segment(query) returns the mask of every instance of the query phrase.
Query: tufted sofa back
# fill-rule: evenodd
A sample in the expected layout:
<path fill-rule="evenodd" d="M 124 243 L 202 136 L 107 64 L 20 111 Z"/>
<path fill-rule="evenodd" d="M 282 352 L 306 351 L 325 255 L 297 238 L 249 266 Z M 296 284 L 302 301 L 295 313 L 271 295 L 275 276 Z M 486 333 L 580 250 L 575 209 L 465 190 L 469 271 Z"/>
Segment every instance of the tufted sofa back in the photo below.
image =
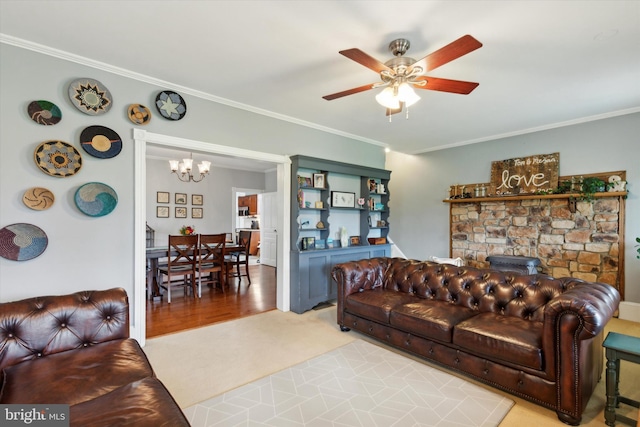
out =
<path fill-rule="evenodd" d="M 0 304 L 0 369 L 25 361 L 68 350 L 86 347 L 102 342 L 129 337 L 129 307 L 126 292 L 122 287 L 101 291 L 83 291 L 68 295 L 39 297 Z"/>
<path fill-rule="evenodd" d="M 413 294 L 421 298 L 439 300 L 466 307 L 483 312 L 493 312 L 534 321 L 543 321 L 546 303 L 581 281 L 573 278 L 555 278 L 544 275 L 520 275 L 516 273 L 445 264 L 437 264 L 433 262 L 394 258 L 389 263 L 382 286 L 388 289 Z"/>

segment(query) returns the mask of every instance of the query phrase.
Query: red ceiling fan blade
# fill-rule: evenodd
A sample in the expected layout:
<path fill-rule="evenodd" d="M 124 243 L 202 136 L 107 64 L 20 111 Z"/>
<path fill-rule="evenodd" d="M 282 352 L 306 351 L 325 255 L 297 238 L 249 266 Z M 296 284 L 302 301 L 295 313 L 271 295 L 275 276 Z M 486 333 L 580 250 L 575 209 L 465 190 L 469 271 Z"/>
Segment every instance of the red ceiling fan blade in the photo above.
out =
<path fill-rule="evenodd" d="M 423 86 L 413 85 L 414 88 L 419 89 L 423 89 L 462 94 L 468 94 L 474 90 L 479 84 L 479 83 L 454 80 L 424 76 L 420 76 L 415 79 L 417 81 L 426 81 L 427 83 Z"/>
<path fill-rule="evenodd" d="M 466 35 L 432 53 L 413 64 L 413 67 L 419 66 L 423 68 L 424 72 L 428 72 L 437 68 L 462 56 L 482 47 L 482 43 L 481 43 L 470 35 Z"/>
<path fill-rule="evenodd" d="M 359 87 L 350 89 L 340 92 L 324 96 L 322 97 L 327 100 L 331 100 L 335 99 L 354 94 L 368 90 L 373 89 L 377 83 L 371 83 L 373 84 L 369 84 Z"/>
<path fill-rule="evenodd" d="M 348 58 L 378 73 L 384 70 L 388 70 L 391 71 L 391 69 L 381 62 L 360 50 L 356 48 L 348 49 L 347 50 L 339 51 L 339 53 Z"/>
<path fill-rule="evenodd" d="M 394 114 L 401 113 L 404 105 L 404 102 L 400 102 L 400 107 L 396 109 L 387 108 L 386 111 L 386 116 L 390 116 Z"/>

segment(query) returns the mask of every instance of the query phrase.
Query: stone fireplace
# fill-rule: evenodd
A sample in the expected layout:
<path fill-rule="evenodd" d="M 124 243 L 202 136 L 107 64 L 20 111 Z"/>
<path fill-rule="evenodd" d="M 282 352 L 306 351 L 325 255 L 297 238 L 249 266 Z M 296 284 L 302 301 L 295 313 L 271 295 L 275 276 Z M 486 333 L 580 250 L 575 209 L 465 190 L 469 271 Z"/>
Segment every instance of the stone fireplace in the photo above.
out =
<path fill-rule="evenodd" d="M 594 201 L 574 201 L 568 194 L 564 197 L 552 196 L 533 196 L 478 199 L 450 201 L 450 257 L 462 257 L 468 266 L 489 267 L 487 257 L 493 255 L 510 255 L 540 258 L 540 272 L 556 277 L 575 277 L 580 279 L 607 283 L 615 286 L 624 296 L 624 262 L 623 258 L 624 218 L 624 196 L 619 194 L 609 196 L 602 192 Z"/>

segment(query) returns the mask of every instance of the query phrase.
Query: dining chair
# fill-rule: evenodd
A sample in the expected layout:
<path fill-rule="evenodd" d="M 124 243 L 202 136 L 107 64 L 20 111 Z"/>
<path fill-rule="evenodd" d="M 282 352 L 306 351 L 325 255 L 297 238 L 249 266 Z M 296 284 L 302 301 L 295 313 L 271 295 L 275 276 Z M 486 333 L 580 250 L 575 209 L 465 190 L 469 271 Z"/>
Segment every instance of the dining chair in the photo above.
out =
<path fill-rule="evenodd" d="M 171 289 L 172 277 L 177 276 L 183 276 L 183 285 L 186 294 L 187 287 L 190 287 L 194 297 L 196 294 L 196 275 L 198 256 L 199 251 L 198 244 L 198 235 L 192 235 L 186 236 L 170 235 L 168 239 L 169 244 L 167 255 L 167 262 L 166 266 L 159 266 L 158 271 L 161 281 L 161 287 L 167 290 L 168 298 L 168 303 L 171 303 Z M 164 276 L 167 276 L 167 281 L 166 288 L 164 285 Z M 198 289 L 198 296 L 201 295 L 200 289 Z"/>
<path fill-rule="evenodd" d="M 219 283 L 224 293 L 225 290 L 225 281 L 222 279 L 225 267 L 224 263 L 226 234 L 199 234 L 199 254 L 197 267 L 199 292 L 201 292 L 202 287 L 202 283 L 213 285 L 213 283 Z M 217 280 L 215 279 L 213 273 L 217 273 Z M 205 278 L 203 282 L 203 275 Z"/>
<path fill-rule="evenodd" d="M 249 265 L 250 253 L 249 255 L 251 241 L 252 231 L 239 231 L 238 243 L 243 247 L 241 251 L 235 251 L 230 253 L 225 256 L 225 270 L 227 277 L 237 277 L 240 284 L 241 280 L 242 275 L 247 277 L 248 285 L 250 285 L 251 281 L 249 273 Z M 243 264 L 245 268 L 245 273 L 241 274 L 240 267 Z M 234 265 L 235 267 L 235 273 L 234 270 Z"/>

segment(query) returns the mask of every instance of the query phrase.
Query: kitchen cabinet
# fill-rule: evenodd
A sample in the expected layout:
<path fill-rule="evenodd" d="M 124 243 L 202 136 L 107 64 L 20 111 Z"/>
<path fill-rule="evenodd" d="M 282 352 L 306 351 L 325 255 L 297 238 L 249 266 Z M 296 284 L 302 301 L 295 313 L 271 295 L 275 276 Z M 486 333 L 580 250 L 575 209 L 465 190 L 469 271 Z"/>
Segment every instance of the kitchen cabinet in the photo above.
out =
<path fill-rule="evenodd" d="M 248 207 L 248 215 L 258 215 L 258 198 L 257 194 L 252 194 L 254 195 L 250 195 L 238 197 L 238 208 Z"/>

